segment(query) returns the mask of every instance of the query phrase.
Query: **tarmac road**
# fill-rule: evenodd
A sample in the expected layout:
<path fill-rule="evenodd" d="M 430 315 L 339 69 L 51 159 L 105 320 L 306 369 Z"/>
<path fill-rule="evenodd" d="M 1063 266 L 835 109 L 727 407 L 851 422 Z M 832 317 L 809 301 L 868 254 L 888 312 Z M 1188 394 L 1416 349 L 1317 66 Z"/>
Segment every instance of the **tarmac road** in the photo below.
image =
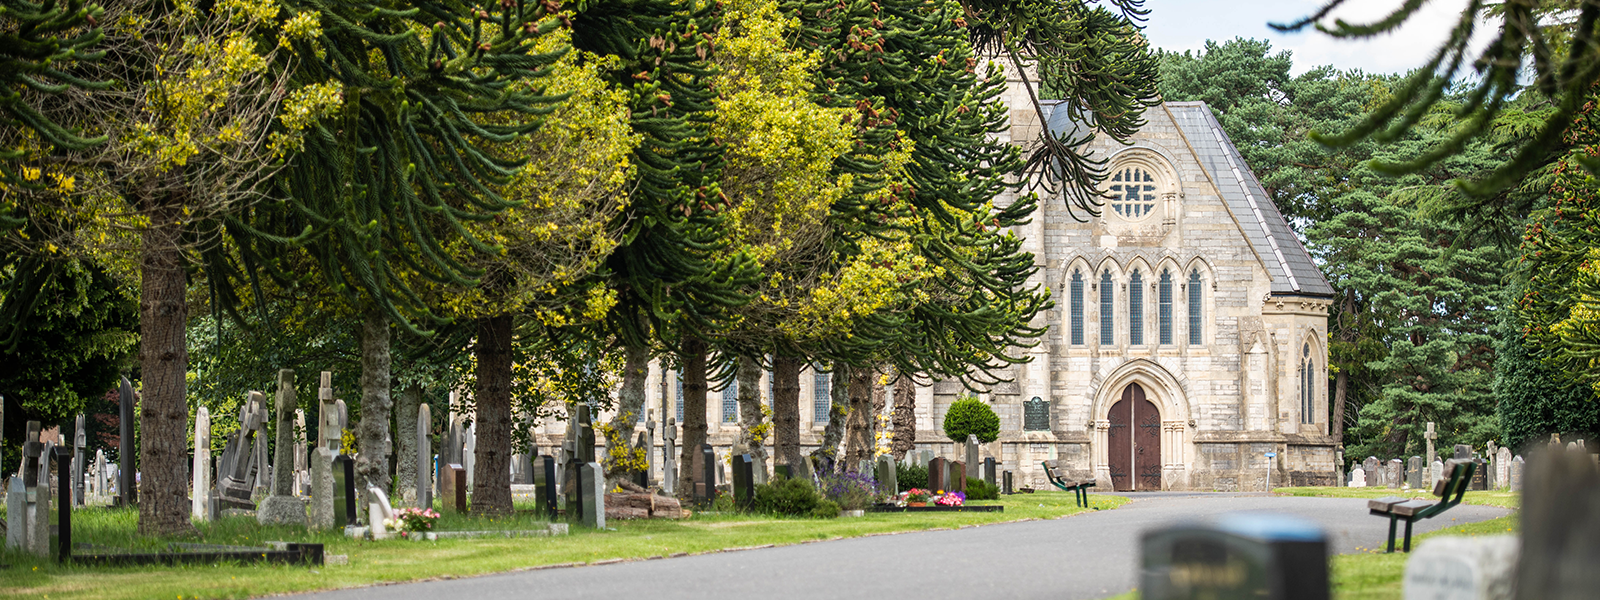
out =
<path fill-rule="evenodd" d="M 1388 521 L 1367 514 L 1364 499 L 1270 497 L 1265 495 L 1171 492 L 1131 494 L 1134 500 L 1121 508 L 1048 521 L 1029 521 L 952 530 L 869 537 L 688 557 L 524 572 L 460 579 L 351 589 L 315 594 L 309 598 L 346 600 L 376 598 L 427 600 L 455 599 L 486 600 L 533 598 L 581 599 L 702 600 L 709 598 L 874 598 L 963 599 L 983 598 L 1068 600 L 1105 598 L 1134 588 L 1141 532 L 1164 524 L 1214 517 L 1231 512 L 1270 512 L 1301 517 L 1319 523 L 1329 535 L 1334 553 L 1349 553 L 1383 546 Z M 1508 509 L 1461 504 L 1435 518 L 1418 522 L 1416 533 L 1507 515 Z"/>

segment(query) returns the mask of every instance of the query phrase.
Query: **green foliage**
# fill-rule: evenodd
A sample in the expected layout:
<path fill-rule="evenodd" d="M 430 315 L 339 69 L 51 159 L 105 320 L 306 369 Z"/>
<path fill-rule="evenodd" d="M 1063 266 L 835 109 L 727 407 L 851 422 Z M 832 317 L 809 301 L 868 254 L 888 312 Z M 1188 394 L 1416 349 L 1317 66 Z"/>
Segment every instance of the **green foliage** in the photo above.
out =
<path fill-rule="evenodd" d="M 986 481 L 980 478 L 967 477 L 967 488 L 965 492 L 968 500 L 999 500 L 999 490 L 998 486 L 988 484 Z"/>
<path fill-rule="evenodd" d="M 823 499 L 817 503 L 816 507 L 809 513 L 812 518 L 826 519 L 837 518 L 843 510 L 839 504 L 831 500 Z"/>
<path fill-rule="evenodd" d="M 975 435 L 980 442 L 987 443 L 995 441 L 999 437 L 1000 419 L 990 406 L 975 397 L 964 396 L 951 404 L 946 413 L 943 425 L 943 431 L 948 438 L 959 443 L 965 443 L 970 435 Z"/>
<path fill-rule="evenodd" d="M 896 472 L 898 492 L 904 492 L 914 488 L 926 488 L 928 481 L 928 471 L 927 467 L 914 464 L 898 464 Z"/>
<path fill-rule="evenodd" d="M 1500 438 L 1505 446 L 1517 451 L 1528 445 L 1543 442 L 1550 433 L 1568 434 L 1576 432 L 1594 440 L 1600 432 L 1600 395 L 1583 383 L 1561 378 L 1561 374 L 1539 361 L 1524 338 L 1513 332 L 1501 341 L 1495 369 L 1494 391 L 1500 424 Z"/>
<path fill-rule="evenodd" d="M 777 476 L 768 483 L 756 486 L 755 491 L 754 507 L 757 512 L 793 516 L 804 516 L 812 514 L 825 499 L 808 481 Z M 835 517 L 839 506 L 834 504 Z"/>
<path fill-rule="evenodd" d="M 1591 102 L 1568 129 L 1568 139 L 1574 142 L 1576 154 L 1553 165 L 1551 191 L 1543 206 L 1532 214 L 1522 236 L 1518 274 L 1524 278 L 1524 287 L 1517 303 L 1517 314 L 1528 349 L 1565 378 L 1585 382 L 1600 392 L 1600 249 L 1600 183 L 1578 166 L 1578 157 L 1600 155 L 1600 114 Z"/>

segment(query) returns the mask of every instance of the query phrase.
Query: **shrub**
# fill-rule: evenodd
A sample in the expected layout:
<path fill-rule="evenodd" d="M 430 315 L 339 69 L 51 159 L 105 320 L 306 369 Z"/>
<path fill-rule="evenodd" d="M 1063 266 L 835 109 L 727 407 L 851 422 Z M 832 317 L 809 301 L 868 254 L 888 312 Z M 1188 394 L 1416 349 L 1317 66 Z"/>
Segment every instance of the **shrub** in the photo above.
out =
<path fill-rule="evenodd" d="M 902 492 L 917 488 L 927 488 L 928 476 L 928 471 L 926 467 L 912 464 L 899 465 L 896 472 L 898 492 Z"/>
<path fill-rule="evenodd" d="M 948 438 L 959 443 L 966 442 L 969 435 L 975 435 L 979 441 L 986 443 L 995 441 L 999 437 L 1000 420 L 991 407 L 974 397 L 965 396 L 951 404 L 944 419 L 944 431 Z"/>
<path fill-rule="evenodd" d="M 821 478 L 821 492 L 823 497 L 836 503 L 844 510 L 857 510 L 864 509 L 880 499 L 880 495 L 877 489 L 877 483 L 870 475 L 854 473 L 841 473 L 834 475 L 826 475 Z"/>
<path fill-rule="evenodd" d="M 809 482 L 799 479 L 791 479 L 778 476 L 769 483 L 756 486 L 754 503 L 755 511 L 792 516 L 802 516 L 811 514 L 823 500 L 822 496 Z"/>
<path fill-rule="evenodd" d="M 717 512 L 731 512 L 737 509 L 731 493 L 725 492 L 719 490 L 714 499 L 711 506 L 711 510 Z"/>
<path fill-rule="evenodd" d="M 978 478 L 968 477 L 967 482 L 966 497 L 970 500 L 999 500 L 999 487 L 988 484 L 985 480 Z"/>
<path fill-rule="evenodd" d="M 836 518 L 841 514 L 841 509 L 840 505 L 830 500 L 823 499 L 819 501 L 815 508 L 811 512 L 810 516 L 814 518 Z"/>

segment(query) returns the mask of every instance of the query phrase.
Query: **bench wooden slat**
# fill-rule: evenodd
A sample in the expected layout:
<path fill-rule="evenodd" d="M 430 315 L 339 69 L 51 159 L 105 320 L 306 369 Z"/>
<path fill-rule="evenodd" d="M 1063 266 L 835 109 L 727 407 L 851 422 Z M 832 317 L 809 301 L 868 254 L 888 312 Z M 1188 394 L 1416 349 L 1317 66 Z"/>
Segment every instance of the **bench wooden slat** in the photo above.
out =
<path fill-rule="evenodd" d="M 1368 508 L 1373 511 L 1388 512 L 1393 506 L 1410 500 L 1409 498 L 1397 497 L 1387 497 L 1369 500 Z"/>
<path fill-rule="evenodd" d="M 1391 510 L 1394 514 L 1405 517 L 1414 516 L 1424 510 L 1434 506 L 1436 503 L 1422 500 L 1411 500 L 1394 505 Z"/>

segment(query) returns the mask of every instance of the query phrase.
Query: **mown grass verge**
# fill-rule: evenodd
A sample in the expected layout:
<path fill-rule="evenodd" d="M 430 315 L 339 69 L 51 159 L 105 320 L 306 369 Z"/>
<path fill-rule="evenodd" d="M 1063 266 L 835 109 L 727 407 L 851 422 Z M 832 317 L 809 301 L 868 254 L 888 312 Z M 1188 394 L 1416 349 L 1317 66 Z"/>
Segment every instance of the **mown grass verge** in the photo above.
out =
<path fill-rule="evenodd" d="M 1437 500 L 1430 491 L 1417 489 L 1394 489 L 1383 487 L 1292 487 L 1273 489 L 1273 495 L 1348 498 L 1378 498 L 1392 496 Z M 1469 504 L 1484 505 L 1515 509 L 1520 507 L 1520 494 L 1511 491 L 1492 490 L 1488 491 L 1467 491 L 1462 498 L 1462 503 Z"/>
<path fill-rule="evenodd" d="M 573 527 L 571 535 L 548 538 L 451 539 L 432 542 L 351 540 L 334 533 L 315 533 L 292 527 L 261 527 L 250 517 L 234 517 L 200 525 L 200 538 L 153 538 L 136 535 L 136 512 L 99 509 L 74 512 L 74 541 L 147 551 L 164 549 L 171 542 L 248 545 L 271 541 L 324 543 L 328 554 L 348 554 L 350 564 L 315 568 L 233 564 L 175 567 L 104 568 L 67 565 L 13 553 L 0 554 L 0 562 L 10 566 L 0 571 L 0 598 L 241 598 L 397 582 L 474 576 L 523 569 L 703 553 L 756 546 L 795 544 L 823 540 L 1070 516 L 1080 512 L 1116 508 L 1129 500 L 1118 496 L 1091 496 L 1091 509 L 1076 508 L 1071 493 L 1046 492 L 1002 497 L 1000 501 L 973 504 L 1004 504 L 1005 512 L 943 513 L 868 513 L 866 517 L 815 520 L 732 513 L 700 513 L 683 520 L 612 521 L 613 532 Z M 440 530 L 534 529 L 544 522 L 526 515 L 495 519 L 450 515 L 441 520 Z"/>

